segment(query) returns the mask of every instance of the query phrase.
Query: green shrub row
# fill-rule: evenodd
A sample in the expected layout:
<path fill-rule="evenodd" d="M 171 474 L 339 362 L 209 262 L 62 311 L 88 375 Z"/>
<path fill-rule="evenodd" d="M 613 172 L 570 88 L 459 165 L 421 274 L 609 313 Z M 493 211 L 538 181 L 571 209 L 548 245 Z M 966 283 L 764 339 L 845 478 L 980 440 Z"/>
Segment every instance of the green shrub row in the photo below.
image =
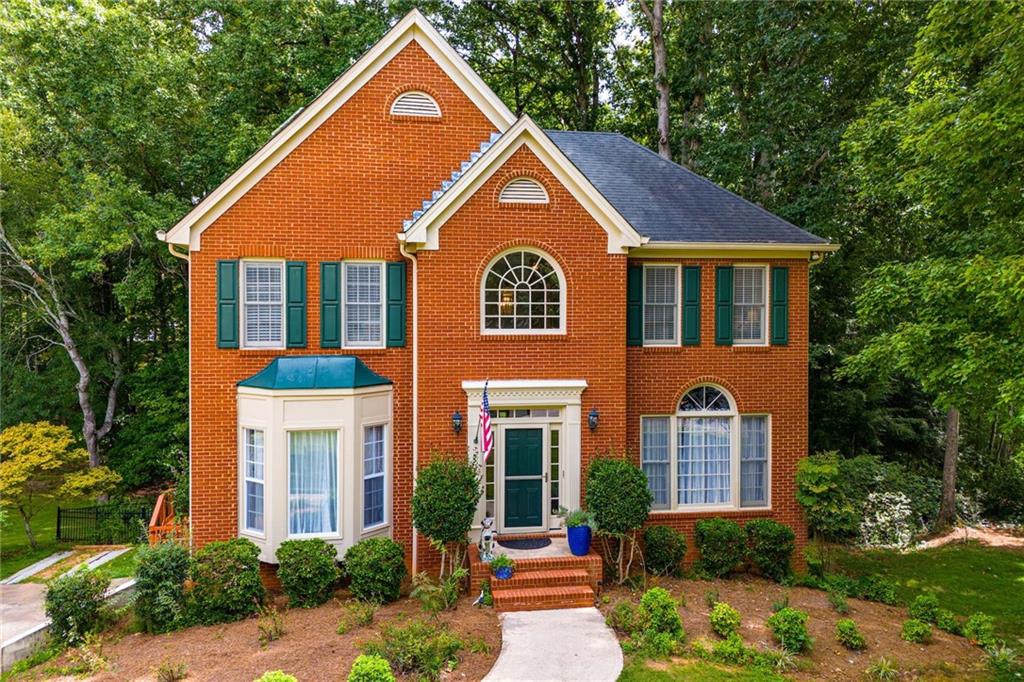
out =
<path fill-rule="evenodd" d="M 741 527 L 736 521 L 720 518 L 698 520 L 695 530 L 696 546 L 700 555 L 695 567 L 701 574 L 715 578 L 724 577 L 740 569 L 747 562 L 765 576 L 779 583 L 791 577 L 791 561 L 795 546 L 795 534 L 790 527 L 770 519 L 756 519 Z M 681 533 L 666 526 L 650 526 L 644 531 L 645 557 L 648 572 L 658 575 L 678 574 L 687 549 L 686 537 Z"/>

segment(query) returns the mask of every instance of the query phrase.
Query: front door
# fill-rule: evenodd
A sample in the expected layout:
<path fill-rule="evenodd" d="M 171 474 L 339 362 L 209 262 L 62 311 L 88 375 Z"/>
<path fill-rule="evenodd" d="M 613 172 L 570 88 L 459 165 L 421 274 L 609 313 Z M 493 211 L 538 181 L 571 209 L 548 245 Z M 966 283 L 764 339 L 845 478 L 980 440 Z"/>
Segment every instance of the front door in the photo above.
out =
<path fill-rule="evenodd" d="M 544 466 L 543 447 L 543 428 L 505 428 L 504 433 L 504 525 L 506 531 L 519 528 L 525 529 L 543 527 L 544 494 L 543 473 Z"/>

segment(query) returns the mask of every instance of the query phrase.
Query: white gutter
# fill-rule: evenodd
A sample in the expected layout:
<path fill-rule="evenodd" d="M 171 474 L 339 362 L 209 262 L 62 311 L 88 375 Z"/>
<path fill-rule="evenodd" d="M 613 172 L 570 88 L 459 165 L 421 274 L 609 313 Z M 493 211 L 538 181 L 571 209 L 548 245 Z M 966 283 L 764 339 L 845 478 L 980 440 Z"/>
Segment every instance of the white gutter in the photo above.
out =
<path fill-rule="evenodd" d="M 418 262 L 416 256 L 407 251 L 405 241 L 400 241 L 399 246 L 401 254 L 412 263 L 412 432 L 412 480 L 413 492 L 416 485 L 418 469 L 418 272 L 417 268 Z M 412 573 L 416 575 L 418 563 L 418 546 L 416 529 L 412 526 L 411 509 L 410 504 L 410 524 L 412 536 Z"/>
<path fill-rule="evenodd" d="M 662 242 L 647 242 L 641 247 L 634 247 L 634 250 L 652 251 L 681 250 L 685 249 L 696 250 L 747 250 L 751 249 L 773 251 L 784 251 L 831 252 L 839 250 L 840 244 L 823 243 L 811 244 L 801 243 L 795 244 L 789 243 L 727 242 Z"/>

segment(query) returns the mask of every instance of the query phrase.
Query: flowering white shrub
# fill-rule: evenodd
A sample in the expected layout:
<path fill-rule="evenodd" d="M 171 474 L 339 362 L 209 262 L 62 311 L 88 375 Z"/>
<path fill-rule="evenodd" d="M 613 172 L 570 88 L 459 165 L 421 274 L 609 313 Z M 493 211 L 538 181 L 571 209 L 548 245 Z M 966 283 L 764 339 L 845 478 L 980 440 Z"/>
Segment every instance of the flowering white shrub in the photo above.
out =
<path fill-rule="evenodd" d="M 903 549 L 909 546 L 917 528 L 909 499 L 905 494 L 898 492 L 873 492 L 868 495 L 863 511 L 859 532 L 861 545 L 873 548 L 890 548 Z"/>

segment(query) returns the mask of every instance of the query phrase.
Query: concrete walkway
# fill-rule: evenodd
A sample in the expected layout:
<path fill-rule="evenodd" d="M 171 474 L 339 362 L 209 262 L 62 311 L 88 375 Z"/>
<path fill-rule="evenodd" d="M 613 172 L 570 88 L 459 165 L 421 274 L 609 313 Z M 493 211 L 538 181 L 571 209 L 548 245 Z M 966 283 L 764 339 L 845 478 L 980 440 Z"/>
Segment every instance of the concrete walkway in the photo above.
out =
<path fill-rule="evenodd" d="M 484 682 L 615 682 L 623 668 L 623 657 L 617 638 L 605 624 L 602 616 L 596 607 L 525 612 L 501 613 L 502 649 L 496 662 Z"/>

